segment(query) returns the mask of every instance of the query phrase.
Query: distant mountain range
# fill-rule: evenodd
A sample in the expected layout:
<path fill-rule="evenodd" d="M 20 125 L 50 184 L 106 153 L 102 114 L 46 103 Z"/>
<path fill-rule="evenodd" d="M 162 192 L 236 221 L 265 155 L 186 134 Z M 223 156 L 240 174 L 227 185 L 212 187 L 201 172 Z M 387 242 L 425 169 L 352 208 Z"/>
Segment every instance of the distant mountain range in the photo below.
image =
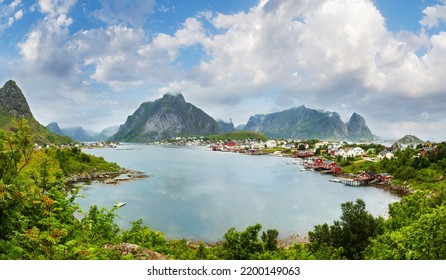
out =
<path fill-rule="evenodd" d="M 11 130 L 14 118 L 26 118 L 31 127 L 36 143 L 69 143 L 73 139 L 79 142 L 105 140 L 127 142 L 149 142 L 179 136 L 223 134 L 221 133 L 243 130 L 260 132 L 272 138 L 282 138 L 359 141 L 364 140 L 369 141 L 375 139 L 363 117 L 354 112 L 348 122 L 344 124 L 338 113 L 312 109 L 302 106 L 270 114 L 261 114 L 250 117 L 247 124 L 234 127 L 232 120 L 228 123 L 221 121 L 216 121 L 202 110 L 191 104 L 186 102 L 182 94 L 166 94 L 161 98 L 152 102 L 145 102 L 119 127 L 110 127 L 99 133 L 88 132 L 81 127 L 65 128 L 60 128 L 57 123 L 51 123 L 45 128 L 35 120 L 24 95 L 14 81 L 8 81 L 0 90 L 0 129 Z"/>
<path fill-rule="evenodd" d="M 110 138 L 111 141 L 140 142 L 147 142 L 160 140 L 177 136 L 204 135 L 218 134 L 223 133 L 223 130 L 215 120 L 203 111 L 195 106 L 186 102 L 182 94 L 173 94 L 167 93 L 161 98 L 152 102 L 144 102 L 132 115 L 128 117 L 125 123 L 121 125 L 117 133 Z"/>
<path fill-rule="evenodd" d="M 73 142 L 69 137 L 64 137 L 50 132 L 34 118 L 27 101 L 22 91 L 17 85 L 15 81 L 9 80 L 5 84 L 0 90 L 0 129 L 8 131 L 14 131 L 14 119 L 26 119 L 30 127 L 34 142 L 41 144 L 63 144 Z"/>
<path fill-rule="evenodd" d="M 165 94 L 162 98 L 152 102 L 143 103 L 133 115 L 129 116 L 125 124 L 121 125 L 118 131 L 110 140 L 117 141 L 140 142 L 154 141 L 176 136 L 217 134 L 225 132 L 231 132 L 237 130 L 232 122 L 227 123 L 221 120 L 217 122 L 200 109 L 185 101 L 183 95 Z M 316 139 L 327 140 L 371 141 L 374 137 L 363 118 L 355 112 L 347 123 L 342 122 L 338 113 L 311 109 L 304 106 L 270 114 L 253 115 L 245 126 L 241 126 L 243 130 L 260 132 L 272 138 Z"/>
<path fill-rule="evenodd" d="M 346 124 L 342 121 L 338 113 L 311 109 L 304 106 L 299 107 L 275 113 L 255 115 L 250 118 L 244 129 L 245 130 L 257 131 L 274 138 L 312 139 L 334 140 L 367 141 L 373 140 L 373 135 L 366 123 L 363 117 L 356 113 L 352 114 L 350 119 Z"/>
<path fill-rule="evenodd" d="M 114 126 L 104 129 L 100 132 L 95 132 L 86 130 L 81 127 L 60 128 L 57 122 L 52 122 L 45 127 L 52 132 L 59 135 L 67 136 L 78 142 L 102 141 L 105 141 L 117 132 L 119 128 L 118 126 Z"/>

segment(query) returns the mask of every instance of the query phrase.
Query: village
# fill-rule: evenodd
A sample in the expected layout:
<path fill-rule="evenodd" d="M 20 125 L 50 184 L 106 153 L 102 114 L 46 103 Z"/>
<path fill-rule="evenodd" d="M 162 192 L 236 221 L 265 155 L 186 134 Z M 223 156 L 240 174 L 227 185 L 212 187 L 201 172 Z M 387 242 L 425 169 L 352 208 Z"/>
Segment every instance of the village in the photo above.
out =
<path fill-rule="evenodd" d="M 210 142 L 205 137 L 197 138 L 178 137 L 167 142 L 156 144 L 199 145 L 206 145 L 207 150 L 217 152 L 230 152 L 256 156 L 259 155 L 266 155 L 282 157 L 290 157 L 288 164 L 298 164 L 302 165 L 301 171 L 315 171 L 321 174 L 327 174 L 332 176 L 329 180 L 333 182 L 341 183 L 352 186 L 358 186 L 371 185 L 385 188 L 392 184 L 392 176 L 386 173 L 378 173 L 371 170 L 364 170 L 354 173 L 349 173 L 343 172 L 343 165 L 349 161 L 381 161 L 385 159 L 392 159 L 397 151 L 405 148 L 408 146 L 394 143 L 390 146 L 374 143 L 365 143 L 357 144 L 344 142 L 309 140 L 305 141 L 289 139 L 271 139 L 264 141 L 252 139 L 218 141 Z M 428 146 L 419 148 L 418 156 L 423 156 L 434 148 Z M 362 147 L 370 147 L 366 149 Z"/>

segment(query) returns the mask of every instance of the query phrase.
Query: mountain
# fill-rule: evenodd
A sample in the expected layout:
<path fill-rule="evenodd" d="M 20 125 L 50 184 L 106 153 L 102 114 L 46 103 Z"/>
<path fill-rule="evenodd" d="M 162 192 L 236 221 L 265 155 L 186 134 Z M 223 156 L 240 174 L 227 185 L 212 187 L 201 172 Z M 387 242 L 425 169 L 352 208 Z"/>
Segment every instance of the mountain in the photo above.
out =
<path fill-rule="evenodd" d="M 217 121 L 220 126 L 222 129 L 224 133 L 232 132 L 235 131 L 234 125 L 231 119 L 229 123 L 227 123 L 222 120 L 219 120 Z"/>
<path fill-rule="evenodd" d="M 72 142 L 70 138 L 61 136 L 50 132 L 34 118 L 27 101 L 22 91 L 17 85 L 15 81 L 9 80 L 5 84 L 0 90 L 0 129 L 8 131 L 14 131 L 14 121 L 17 119 L 26 119 L 31 129 L 34 141 L 39 144 L 64 144 Z"/>
<path fill-rule="evenodd" d="M 63 135 L 62 131 L 59 126 L 58 123 L 54 122 L 51 123 L 46 126 L 46 127 L 49 131 L 55 134 L 59 135 Z"/>
<path fill-rule="evenodd" d="M 111 126 L 102 130 L 98 136 L 99 140 L 106 140 L 112 136 L 119 130 L 119 126 Z"/>
<path fill-rule="evenodd" d="M 100 132 L 94 132 L 86 130 L 81 127 L 60 128 L 57 122 L 53 122 L 45 126 L 48 130 L 55 134 L 67 136 L 79 142 L 100 141 L 104 141 L 111 137 L 115 133 L 118 131 L 119 126 L 112 126 L 104 129 Z"/>
<path fill-rule="evenodd" d="M 403 144 L 423 144 L 424 142 L 424 141 L 413 135 L 406 135 L 402 138 L 397 140 L 396 143 Z"/>
<path fill-rule="evenodd" d="M 221 134 L 223 131 L 217 122 L 203 111 L 191 104 L 186 102 L 182 94 L 173 94 L 167 93 L 161 98 L 152 102 L 145 102 L 135 111 L 133 115 L 129 116 L 124 124 L 120 126 L 119 131 L 108 140 L 112 141 L 135 142 L 147 142 L 160 140 L 177 136 Z"/>
<path fill-rule="evenodd" d="M 81 127 L 73 127 L 69 128 L 65 128 L 61 129 L 61 134 L 69 137 L 79 142 L 83 142 L 96 141 L 97 139 L 92 135 Z"/>
<path fill-rule="evenodd" d="M 235 127 L 235 131 L 241 131 L 245 129 L 246 125 L 247 124 L 240 124 Z"/>
<path fill-rule="evenodd" d="M 296 108 L 292 108 L 284 111 L 269 114 L 255 115 L 250 118 L 244 129 L 261 132 L 272 138 L 316 139 L 327 140 L 350 140 L 354 141 L 363 140 L 372 140 L 373 136 L 366 124 L 364 119 L 359 115 L 354 113 L 347 124 L 342 121 L 338 113 L 326 111 L 317 110 L 301 106 Z"/>
<path fill-rule="evenodd" d="M 371 140 L 375 139 L 372 133 L 366 124 L 366 122 L 364 118 L 358 114 L 357 113 L 353 113 L 349 120 L 347 124 L 348 133 L 349 133 L 348 139 L 352 141 Z"/>

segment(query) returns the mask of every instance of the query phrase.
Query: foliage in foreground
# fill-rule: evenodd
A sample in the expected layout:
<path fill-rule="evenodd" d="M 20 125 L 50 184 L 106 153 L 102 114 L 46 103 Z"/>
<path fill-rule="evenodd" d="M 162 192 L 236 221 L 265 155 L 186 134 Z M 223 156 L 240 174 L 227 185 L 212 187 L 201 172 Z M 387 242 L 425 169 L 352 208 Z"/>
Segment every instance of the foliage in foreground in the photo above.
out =
<path fill-rule="evenodd" d="M 142 220 L 132 222 L 130 230 L 122 230 L 115 224 L 116 208 L 109 209 L 92 207 L 84 214 L 76 202 L 78 189 L 67 189 L 64 182 L 66 176 L 74 172 L 84 172 L 95 168 L 114 169 L 115 165 L 100 166 L 101 160 L 88 156 L 75 149 L 34 152 L 28 126 L 23 122 L 18 124 L 17 134 L 0 133 L 0 259 L 135 259 L 147 257 L 150 252 L 157 252 L 171 259 L 446 259 L 446 185 L 443 179 L 432 182 L 419 182 L 424 185 L 416 192 L 389 206 L 389 216 L 387 220 L 373 217 L 366 209 L 365 201 L 346 202 L 341 205 L 342 216 L 331 225 L 325 224 L 316 226 L 309 234 L 309 243 L 296 243 L 287 249 L 278 246 L 278 231 L 273 229 L 263 231 L 260 224 L 249 226 L 242 232 L 232 228 L 227 231 L 221 242 L 211 245 L 200 242 L 192 243 L 185 240 L 168 240 L 162 233 L 155 231 L 144 225 Z M 139 245 L 139 250 L 124 253 L 115 245 L 129 243 Z M 443 165 L 443 159 L 436 158 L 426 168 Z M 428 164 L 407 158 L 411 164 Z M 419 165 L 419 174 L 423 172 Z M 444 168 L 439 174 L 444 175 Z"/>

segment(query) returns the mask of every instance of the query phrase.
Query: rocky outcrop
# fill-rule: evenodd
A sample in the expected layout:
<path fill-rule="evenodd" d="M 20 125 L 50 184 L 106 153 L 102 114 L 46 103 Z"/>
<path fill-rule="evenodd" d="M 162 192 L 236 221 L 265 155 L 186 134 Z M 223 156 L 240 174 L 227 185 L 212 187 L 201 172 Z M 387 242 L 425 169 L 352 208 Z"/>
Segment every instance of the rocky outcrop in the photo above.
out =
<path fill-rule="evenodd" d="M 127 256 L 131 255 L 132 256 L 136 259 L 143 260 L 167 260 L 171 259 L 167 256 L 157 252 L 147 249 L 146 249 L 135 244 L 125 243 L 121 243 L 117 244 L 107 244 L 103 247 L 106 249 L 119 251 L 123 256 Z"/>
<path fill-rule="evenodd" d="M 21 90 L 17 85 L 15 81 L 9 80 L 5 84 L 0 90 L 0 106 L 4 109 L 6 114 L 8 114 L 13 117 L 20 118 L 33 118 L 33 116 L 29 106 L 25 97 Z"/>
<path fill-rule="evenodd" d="M 144 174 L 143 172 L 136 171 L 128 169 L 122 169 L 121 171 L 115 172 L 96 172 L 80 174 L 77 174 L 68 178 L 66 178 L 65 183 L 71 184 L 81 182 L 87 182 L 98 181 L 104 183 L 104 184 L 115 185 L 126 182 L 148 178 L 149 176 Z"/>
<path fill-rule="evenodd" d="M 222 129 L 224 133 L 232 132 L 235 131 L 235 128 L 233 123 L 231 119 L 229 123 L 226 123 L 226 122 L 222 120 L 219 120 L 217 121 L 220 126 Z"/>
<path fill-rule="evenodd" d="M 173 94 L 167 93 L 162 98 L 152 102 L 148 102 L 144 103 L 136 110 L 134 114 L 128 117 L 126 122 L 120 126 L 118 132 L 109 139 L 110 141 L 131 142 L 150 142 L 170 138 L 177 136 L 204 135 L 219 134 L 223 132 L 221 128 L 217 122 L 203 111 L 191 104 L 186 102 L 182 94 Z"/>
<path fill-rule="evenodd" d="M 353 113 L 350 119 L 347 124 L 348 134 L 349 134 L 348 139 L 352 141 L 371 140 L 373 140 L 373 135 L 372 133 L 366 124 L 366 122 L 364 118 L 358 114 L 357 113 Z"/>

